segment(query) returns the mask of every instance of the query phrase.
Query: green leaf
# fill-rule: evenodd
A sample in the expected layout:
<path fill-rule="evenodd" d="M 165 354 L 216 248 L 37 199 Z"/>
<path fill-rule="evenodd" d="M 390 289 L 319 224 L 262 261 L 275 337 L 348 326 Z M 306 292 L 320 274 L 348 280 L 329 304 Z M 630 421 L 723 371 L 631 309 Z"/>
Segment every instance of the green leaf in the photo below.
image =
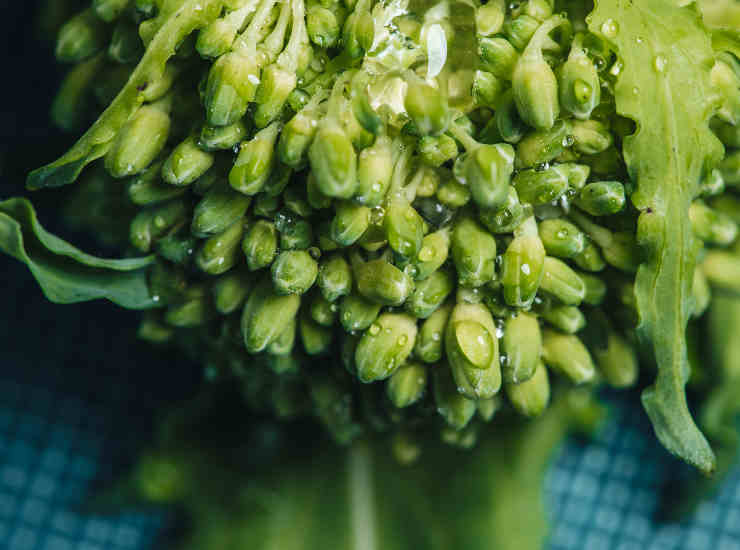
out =
<path fill-rule="evenodd" d="M 27 265 L 38 282 L 47 298 L 55 303 L 73 303 L 104 298 L 129 309 L 144 309 L 156 306 L 149 293 L 146 278 L 146 267 L 153 262 L 153 256 L 116 260 L 102 259 L 86 254 L 65 241 L 47 232 L 40 224 L 30 202 L 22 198 L 12 198 L 0 203 L 0 249 Z"/>
<path fill-rule="evenodd" d="M 722 145 L 708 128 L 708 120 L 716 107 L 716 96 L 710 87 L 709 72 L 714 60 L 710 39 L 694 6 L 679 8 L 671 0 L 599 0 L 588 21 L 590 30 L 601 35 L 613 44 L 623 65 L 615 89 L 617 113 L 636 121 L 637 131 L 624 139 L 623 154 L 636 189 L 631 198 L 639 212 L 637 237 L 645 255 L 636 275 L 635 291 L 640 319 L 638 331 L 659 367 L 656 383 L 643 392 L 642 401 L 659 439 L 668 450 L 707 473 L 714 469 L 715 457 L 707 441 L 695 424 L 688 409 L 685 392 L 688 368 L 685 332 L 691 309 L 691 286 L 695 263 L 696 247 L 689 222 L 688 207 L 698 194 L 702 175 L 723 157 Z"/>
<path fill-rule="evenodd" d="M 110 148 L 116 135 L 131 116 L 145 101 L 147 88 L 162 77 L 167 62 L 175 53 L 177 47 L 191 32 L 208 24 L 220 14 L 225 0 L 186 0 L 176 7 L 174 1 L 164 6 L 158 17 L 148 23 L 155 26 L 156 32 L 143 57 L 122 90 L 97 120 L 67 153 L 57 160 L 30 173 L 27 180 L 27 187 L 33 190 L 42 188 L 63 186 L 74 182 L 85 167 L 95 160 L 105 155 Z"/>

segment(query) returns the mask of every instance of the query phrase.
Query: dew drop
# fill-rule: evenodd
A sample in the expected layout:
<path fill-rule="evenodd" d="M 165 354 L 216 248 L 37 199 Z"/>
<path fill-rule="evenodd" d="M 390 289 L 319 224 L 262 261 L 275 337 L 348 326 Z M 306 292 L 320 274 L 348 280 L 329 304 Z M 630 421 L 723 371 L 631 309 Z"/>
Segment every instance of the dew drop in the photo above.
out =
<path fill-rule="evenodd" d="M 441 333 L 439 332 L 434 332 L 431 337 L 433 341 L 438 342 L 441 340 Z"/>
<path fill-rule="evenodd" d="M 560 239 L 565 239 L 567 236 L 567 231 L 566 231 L 562 229 L 556 233 L 557 238 Z"/>
<path fill-rule="evenodd" d="M 408 341 L 408 336 L 406 335 L 402 335 L 398 338 L 397 343 L 397 345 L 402 346 L 406 345 L 406 344 Z"/>
<path fill-rule="evenodd" d="M 529 275 L 531 272 L 531 270 L 529 264 L 525 263 L 521 265 L 521 270 L 525 275 Z"/>
<path fill-rule="evenodd" d="M 372 191 L 376 193 L 380 192 L 381 188 L 381 185 L 378 183 L 374 183 L 371 187 Z"/>
<path fill-rule="evenodd" d="M 368 331 L 371 336 L 376 336 L 380 333 L 381 329 L 381 328 L 378 324 L 374 323 L 369 327 Z"/>
<path fill-rule="evenodd" d="M 612 38 L 612 39 L 616 37 L 619 31 L 619 27 L 617 22 L 614 19 L 610 18 L 605 20 L 601 27 L 601 32 L 608 38 Z"/>
<path fill-rule="evenodd" d="M 667 60 L 665 56 L 659 53 L 654 59 L 654 67 L 657 72 L 661 73 L 665 71 L 667 64 Z"/>
<path fill-rule="evenodd" d="M 421 250 L 420 250 L 418 254 L 418 258 L 422 261 L 426 262 L 431 260 L 433 258 L 434 252 L 432 248 L 428 246 L 423 246 Z"/>

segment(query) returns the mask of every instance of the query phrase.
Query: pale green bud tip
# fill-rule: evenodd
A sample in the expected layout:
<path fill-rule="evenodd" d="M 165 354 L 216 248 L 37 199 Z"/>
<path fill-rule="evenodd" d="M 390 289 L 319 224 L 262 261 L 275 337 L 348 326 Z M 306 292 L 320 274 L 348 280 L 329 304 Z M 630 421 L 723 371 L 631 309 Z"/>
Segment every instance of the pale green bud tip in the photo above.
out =
<path fill-rule="evenodd" d="M 398 408 L 403 408 L 413 404 L 423 397 L 427 384 L 427 367 L 421 364 L 412 362 L 405 365 L 397 370 L 388 381 L 386 388 L 386 392 L 391 402 Z"/>
<path fill-rule="evenodd" d="M 413 282 L 407 274 L 391 264 L 382 259 L 378 259 L 359 265 L 355 270 L 356 283 L 358 292 L 367 299 L 382 305 L 399 306 L 403 304 L 413 289 Z"/>
<path fill-rule="evenodd" d="M 464 161 L 463 171 L 464 177 L 469 188 L 474 202 L 480 207 L 486 209 L 497 209 L 507 201 L 509 185 L 514 167 L 514 150 L 511 145 L 503 143 L 495 145 L 483 145 L 467 155 Z"/>
<path fill-rule="evenodd" d="M 601 181 L 588 184 L 582 189 L 576 201 L 577 206 L 592 215 L 597 216 L 601 216 L 614 214 L 620 211 L 625 206 L 626 199 L 624 187 L 621 182 L 613 181 Z"/>
<path fill-rule="evenodd" d="M 129 5 L 129 0 L 93 0 L 92 4 L 93 6 L 93 10 L 98 17 L 102 20 L 109 23 L 113 21 L 119 17 Z"/>
<path fill-rule="evenodd" d="M 351 198 L 357 187 L 356 170 L 357 156 L 351 141 L 342 130 L 334 126 L 323 126 L 317 133 L 309 150 L 309 157 L 311 168 L 315 175 L 317 186 L 322 193 L 329 197 L 342 198 Z"/>
<path fill-rule="evenodd" d="M 190 137 L 183 142 L 174 149 L 165 162 L 162 168 L 162 179 L 167 183 L 180 186 L 187 185 L 193 182 L 205 173 L 213 164 L 215 159 L 211 153 L 202 150 L 198 147 L 194 138 Z"/>
<path fill-rule="evenodd" d="M 506 395 L 511 403 L 517 411 L 525 416 L 532 417 L 537 416 L 545 410 L 549 402 L 550 396 L 550 385 L 547 370 L 543 363 L 539 363 L 532 377 L 525 381 L 517 384 L 507 383 L 505 386 Z"/>
<path fill-rule="evenodd" d="M 543 360 L 550 367 L 560 372 L 570 379 L 574 384 L 581 384 L 591 381 L 595 375 L 595 368 L 591 356 L 585 346 L 577 336 L 565 334 L 546 329 L 543 333 Z"/>
<path fill-rule="evenodd" d="M 539 322 L 534 315 L 522 312 L 507 319 L 505 323 L 502 343 L 504 352 L 507 360 L 503 363 L 503 377 L 506 382 L 512 384 L 518 384 L 531 378 L 537 367 L 541 354 L 542 340 Z"/>
<path fill-rule="evenodd" d="M 261 283 L 251 292 L 242 314 L 241 326 L 246 349 L 250 353 L 258 353 L 263 351 L 273 342 L 279 338 L 287 325 L 294 322 L 300 303 L 300 297 L 295 294 L 280 296 L 273 291 L 272 285 L 269 280 Z"/>
<path fill-rule="evenodd" d="M 367 383 L 387 378 L 403 365 L 413 349 L 417 333 L 416 319 L 407 315 L 386 313 L 379 317 L 365 332 L 361 338 L 355 353 L 355 361 L 357 369 L 357 376 L 362 382 Z"/>
<path fill-rule="evenodd" d="M 264 220 L 259 220 L 250 226 L 245 236 L 242 244 L 242 248 L 247 260 L 247 264 L 250 270 L 254 271 L 269 266 L 272 262 L 276 255 L 278 246 L 278 234 L 274 224 Z"/>
<path fill-rule="evenodd" d="M 407 113 L 420 135 L 437 135 L 445 131 L 450 121 L 450 114 L 447 102 L 440 91 L 432 86 L 421 81 L 412 80 L 408 85 L 404 103 Z"/>
<path fill-rule="evenodd" d="M 164 147 L 168 139 L 171 125 L 169 115 L 156 107 L 146 105 L 141 107 L 118 133 L 111 148 L 105 158 L 105 166 L 107 170 L 113 177 L 120 178 L 140 173 L 149 166 Z"/>
<path fill-rule="evenodd" d="M 90 57 L 104 48 L 107 40 L 107 32 L 105 28 L 90 10 L 85 10 L 72 18 L 60 28 L 56 46 L 56 56 L 59 61 L 67 63 L 76 63 Z"/>
<path fill-rule="evenodd" d="M 318 4 L 314 4 L 308 10 L 306 16 L 306 28 L 310 39 L 313 43 L 322 48 L 328 48 L 335 45 L 339 37 L 340 31 L 339 24 L 336 17 L 332 11 Z"/>
<path fill-rule="evenodd" d="M 235 52 L 231 52 L 221 56 L 211 67 L 207 80 L 204 100 L 208 123 L 215 126 L 226 126 L 234 123 L 244 116 L 248 105 L 254 98 L 259 81 L 259 72 L 254 61 Z"/>
<path fill-rule="evenodd" d="M 544 269 L 541 288 L 556 297 L 566 305 L 577 305 L 581 303 L 585 296 L 586 288 L 584 282 L 573 269 L 559 259 L 547 256 L 544 261 Z"/>

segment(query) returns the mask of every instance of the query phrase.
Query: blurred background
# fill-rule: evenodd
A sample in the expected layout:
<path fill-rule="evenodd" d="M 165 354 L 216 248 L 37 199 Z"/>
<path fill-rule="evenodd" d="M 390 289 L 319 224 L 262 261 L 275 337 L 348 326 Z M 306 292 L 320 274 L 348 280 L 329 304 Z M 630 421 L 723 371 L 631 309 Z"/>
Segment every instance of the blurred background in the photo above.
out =
<path fill-rule="evenodd" d="M 167 356 L 135 341 L 137 314 L 106 303 L 60 306 L 49 305 L 25 266 L 1 255 L 4 291 L 0 313 L 0 548 L 11 550 L 140 550 L 167 547 L 177 532 L 178 518 L 173 510 L 155 509 L 103 516 L 81 513 L 81 507 L 95 490 L 125 472 L 152 433 L 156 411 L 193 395 L 201 376 L 198 367 L 178 357 Z M 555 456 L 546 478 L 546 495 L 553 527 L 550 549 L 698 549 L 731 550 L 740 548 L 740 462 L 715 494 L 680 523 L 664 523 L 658 519 L 661 503 L 670 502 L 670 490 L 690 472 L 658 447 L 636 397 L 605 395 L 612 411 L 607 424 L 594 441 L 570 440 Z M 6 2 L 0 38 L 5 84 L 0 87 L 0 198 L 21 194 L 26 172 L 58 156 L 73 140 L 50 126 L 48 110 L 63 72 L 53 62 L 51 37 L 40 34 L 35 23 L 42 2 Z M 32 197 L 46 226 L 93 254 L 112 254 L 89 236 L 61 225 L 57 210 L 65 191 L 45 191 Z"/>

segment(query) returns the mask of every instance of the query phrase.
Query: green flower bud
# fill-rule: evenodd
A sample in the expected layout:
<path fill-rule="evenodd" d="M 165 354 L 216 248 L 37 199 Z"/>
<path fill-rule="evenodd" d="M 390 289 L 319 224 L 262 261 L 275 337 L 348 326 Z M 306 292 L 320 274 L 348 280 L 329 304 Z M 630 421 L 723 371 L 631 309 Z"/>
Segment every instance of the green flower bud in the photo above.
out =
<path fill-rule="evenodd" d="M 512 78 L 512 90 L 518 111 L 522 119 L 531 126 L 537 129 L 548 129 L 552 127 L 559 115 L 558 85 L 555 75 L 543 56 L 542 49 L 548 39 L 548 34 L 555 28 L 567 21 L 559 16 L 554 16 L 546 21 L 541 25 L 535 20 L 526 16 L 520 16 L 510 22 L 509 29 L 517 36 L 521 36 L 521 40 L 515 40 L 510 36 L 511 43 L 516 47 L 518 42 L 522 47 L 525 35 L 528 43 L 524 52 L 517 62 Z M 526 25 L 531 20 L 537 30 L 533 35 L 528 34 L 532 24 Z"/>
<path fill-rule="evenodd" d="M 556 164 L 550 167 L 542 170 L 533 169 L 520 171 L 513 177 L 513 184 L 517 191 L 519 197 L 522 202 L 526 202 L 536 206 L 547 204 L 559 199 L 568 189 L 568 178 L 564 171 Z"/>
<path fill-rule="evenodd" d="M 740 150 L 736 150 L 728 153 L 720 164 L 719 169 L 726 185 L 734 189 L 740 188 Z"/>
<path fill-rule="evenodd" d="M 164 315 L 164 320 L 171 326 L 182 328 L 186 328 L 199 326 L 211 320 L 217 315 L 212 303 L 211 298 L 203 287 L 190 287 L 180 301 L 176 304 L 169 306 Z"/>
<path fill-rule="evenodd" d="M 414 351 L 415 357 L 426 363 L 430 364 L 437 363 L 442 357 L 444 336 L 447 323 L 452 310 L 452 305 L 448 304 L 442 306 L 437 309 L 421 324 Z"/>
<path fill-rule="evenodd" d="M 353 280 L 352 271 L 348 262 L 340 255 L 334 254 L 321 261 L 317 282 L 319 288 L 324 298 L 328 301 L 333 303 L 341 297 L 347 295 L 351 292 Z"/>
<path fill-rule="evenodd" d="M 381 305 L 354 294 L 349 294 L 341 298 L 339 305 L 339 316 L 340 322 L 345 331 L 351 333 L 364 330 L 370 327 L 377 318 L 380 312 Z"/>
<path fill-rule="evenodd" d="M 480 36 L 486 37 L 498 34 L 501 30 L 504 22 L 506 11 L 506 7 L 505 0 L 491 0 L 476 9 L 475 19 L 476 25 L 476 33 Z"/>
<path fill-rule="evenodd" d="M 152 244 L 177 225 L 184 222 L 189 214 L 185 203 L 181 201 L 173 201 L 153 208 L 141 211 L 133 220 L 130 227 L 130 242 L 138 251 L 147 252 L 151 251 Z"/>
<path fill-rule="evenodd" d="M 451 253 L 458 275 L 459 284 L 465 286 L 479 287 L 491 281 L 495 276 L 496 241 L 490 234 L 471 218 L 463 217 L 454 227 L 451 239 Z"/>
<path fill-rule="evenodd" d="M 357 156 L 351 141 L 346 134 L 338 125 L 330 123 L 320 126 L 310 147 L 308 154 L 312 170 L 315 175 L 317 186 L 324 195 L 331 197 L 349 199 L 354 195 L 357 189 Z"/>
<path fill-rule="evenodd" d="M 225 126 L 233 124 L 245 115 L 249 103 L 254 99 L 259 79 L 259 67 L 255 58 L 246 56 L 236 52 L 229 52 L 219 57 L 211 67 L 207 79 L 204 101 L 208 124 L 215 126 Z"/>
<path fill-rule="evenodd" d="M 469 423 L 476 411 L 476 401 L 469 399 L 458 392 L 456 384 L 447 368 L 441 366 L 432 370 L 433 377 L 434 399 L 437 407 L 437 411 L 447 424 L 456 429 L 461 430 Z"/>
<path fill-rule="evenodd" d="M 411 78 L 408 85 L 404 101 L 404 105 L 408 115 L 421 136 L 436 135 L 445 132 L 450 121 L 450 113 L 447 101 L 442 92 L 417 78 Z"/>
<path fill-rule="evenodd" d="M 243 269 L 235 269 L 219 277 L 213 284 L 213 291 L 214 303 L 217 311 L 223 315 L 227 315 L 235 311 L 243 304 L 247 297 L 253 286 L 253 282 L 248 272 Z"/>
<path fill-rule="evenodd" d="M 540 415 L 547 407 L 550 397 L 550 386 L 546 366 L 539 361 L 532 377 L 525 381 L 517 384 L 511 383 L 506 383 L 504 387 L 508 398 L 514 408 L 521 414 L 528 417 L 534 417 Z"/>
<path fill-rule="evenodd" d="M 530 379 L 533 375 L 540 361 L 542 342 L 542 338 L 538 319 L 533 315 L 522 311 L 513 316 L 509 316 L 505 321 L 502 344 L 506 359 L 502 364 L 502 372 L 504 381 L 508 384 L 518 384 Z"/>
<path fill-rule="evenodd" d="M 271 174 L 275 164 L 275 145 L 279 131 L 279 123 L 274 123 L 258 132 L 251 140 L 242 143 L 236 161 L 229 174 L 229 181 L 231 186 L 238 191 L 247 195 L 253 195 L 261 191 Z"/>
<path fill-rule="evenodd" d="M 477 411 L 480 418 L 485 422 L 490 422 L 496 413 L 502 406 L 502 400 L 499 394 L 490 399 L 481 399 L 476 401 Z"/>
<path fill-rule="evenodd" d="M 256 216 L 271 219 L 276 215 L 281 206 L 281 201 L 280 197 L 272 196 L 265 193 L 258 193 L 255 198 L 253 204 L 252 213 Z"/>
<path fill-rule="evenodd" d="M 499 361 L 498 342 L 495 325 L 492 316 L 486 307 L 480 304 L 457 304 L 453 310 L 448 321 L 445 334 L 445 351 L 455 381 L 460 392 L 470 399 L 488 399 L 497 393 L 501 385 L 501 370 Z"/>
<path fill-rule="evenodd" d="M 274 224 L 264 220 L 258 220 L 249 226 L 242 243 L 242 249 L 246 257 L 248 267 L 251 272 L 268 266 L 272 263 L 277 253 L 278 243 L 278 234 Z"/>
<path fill-rule="evenodd" d="M 107 23 L 109 23 L 115 20 L 125 11 L 129 4 L 129 0 L 93 0 L 92 5 L 92 9 L 96 16 Z"/>
<path fill-rule="evenodd" d="M 312 320 L 322 326 L 331 327 L 337 319 L 337 307 L 326 299 L 321 293 L 315 293 L 310 304 L 310 315 Z M 320 272 L 322 268 L 320 265 Z"/>
<path fill-rule="evenodd" d="M 306 195 L 308 203 L 313 209 L 317 210 L 328 209 L 332 207 L 333 203 L 333 199 L 323 194 L 318 188 L 316 184 L 316 180 L 312 173 L 309 173 L 306 179 Z M 331 230 L 331 225 L 329 221 L 326 221 L 328 229 L 327 234 L 330 238 Z M 333 249 L 338 247 L 338 244 L 333 242 Z"/>
<path fill-rule="evenodd" d="M 336 204 L 335 215 L 331 224 L 331 239 L 341 246 L 350 246 L 356 242 L 363 234 L 367 229 L 370 223 L 370 209 L 364 206 L 359 205 L 349 201 L 344 201 Z"/>
<path fill-rule="evenodd" d="M 169 136 L 170 128 L 170 117 L 166 111 L 153 104 L 140 107 L 117 134 L 104 160 L 106 169 L 111 176 L 118 178 L 125 177 L 140 173 L 150 165 L 163 149 Z"/>
<path fill-rule="evenodd" d="M 635 236 L 632 232 L 613 232 L 592 222 L 587 216 L 575 211 L 571 211 L 570 217 L 600 248 L 606 262 L 620 270 L 632 273 L 636 272 L 639 265 L 641 257 Z M 588 269 L 579 265 L 577 256 L 576 263 L 584 269 Z"/>
<path fill-rule="evenodd" d="M 707 197 L 721 195 L 725 190 L 725 184 L 724 179 L 720 170 L 715 168 L 710 171 L 702 180 L 701 185 L 701 195 Z"/>
<path fill-rule="evenodd" d="M 406 311 L 415 317 L 422 319 L 426 319 L 441 306 L 453 290 L 455 286 L 455 282 L 453 277 L 448 271 L 439 269 L 430 275 L 430 276 L 417 284 L 413 292 L 409 297 L 405 304 Z"/>
<path fill-rule="evenodd" d="M 540 26 L 540 22 L 530 15 L 524 14 L 505 21 L 503 28 L 503 32 L 511 43 L 517 50 L 522 51 L 534 37 L 535 33 Z"/>
<path fill-rule="evenodd" d="M 609 130 L 602 122 L 595 120 L 573 121 L 571 128 L 571 133 L 574 139 L 573 148 L 582 154 L 591 155 L 603 152 L 613 145 L 613 135 Z"/>
<path fill-rule="evenodd" d="M 379 224 L 375 223 L 371 216 L 371 224 L 358 243 L 363 249 L 369 252 L 377 252 L 386 246 L 387 242 L 384 228 Z"/>
<path fill-rule="evenodd" d="M 300 298 L 297 294 L 279 295 L 274 292 L 272 283 L 269 278 L 259 283 L 251 293 L 243 310 L 241 321 L 241 328 L 247 352 L 252 354 L 262 352 L 273 342 L 279 338 L 286 327 L 295 320 L 300 303 Z"/>
<path fill-rule="evenodd" d="M 231 150 L 248 135 L 248 131 L 243 121 L 238 121 L 233 124 L 226 126 L 213 126 L 205 125 L 202 129 L 198 141 L 198 146 L 206 151 Z"/>
<path fill-rule="evenodd" d="M 162 168 L 162 179 L 167 183 L 172 185 L 183 186 L 190 184 L 207 172 L 214 162 L 214 157 L 211 153 L 201 150 L 197 145 L 195 138 L 191 136 L 174 148 L 166 160 Z"/>
<path fill-rule="evenodd" d="M 405 363 L 413 349 L 417 333 L 416 321 L 413 317 L 403 314 L 384 313 L 377 318 L 363 334 L 357 346 L 355 354 L 355 362 L 357 370 L 357 376 L 364 384 L 387 378 Z"/>
<path fill-rule="evenodd" d="M 583 301 L 585 303 L 594 306 L 600 305 L 603 301 L 606 295 L 607 289 L 606 283 L 599 277 L 597 277 L 588 273 L 578 273 L 584 283 L 586 291 Z"/>
<path fill-rule="evenodd" d="M 712 299 L 712 295 L 708 280 L 701 269 L 698 266 L 694 271 L 691 294 L 692 302 L 692 318 L 699 318 L 707 311 Z"/>
<path fill-rule="evenodd" d="M 562 218 L 554 218 L 541 221 L 538 227 L 540 237 L 548 255 L 560 258 L 572 258 L 583 252 L 587 242 L 585 234 L 576 226 L 570 222 Z"/>
<path fill-rule="evenodd" d="M 728 252 L 717 250 L 711 250 L 707 252 L 702 265 L 702 269 L 707 279 L 712 285 L 721 289 L 736 292 L 740 292 L 740 257 Z"/>
<path fill-rule="evenodd" d="M 543 21 L 551 16 L 552 16 L 554 8 L 554 0 L 528 0 L 523 7 L 523 13 L 532 17 L 539 21 Z"/>
<path fill-rule="evenodd" d="M 544 271 L 541 286 L 542 290 L 546 291 L 557 298 L 566 305 L 576 305 L 580 304 L 585 296 L 585 285 L 577 273 L 561 260 L 548 256 L 544 259 Z"/>
<path fill-rule="evenodd" d="M 567 60 L 560 69 L 559 80 L 559 88 L 560 102 L 564 109 L 572 114 L 578 119 L 585 120 L 589 118 L 592 112 L 601 101 L 601 84 L 596 68 L 582 46 L 583 35 L 578 34 L 574 40 Z"/>
<path fill-rule="evenodd" d="M 394 165 L 393 160 L 393 152 L 391 140 L 386 136 L 379 136 L 373 145 L 362 150 L 359 156 L 357 172 L 358 186 L 355 199 L 361 204 L 371 208 L 382 204 L 390 186 L 392 178 Z"/>
<path fill-rule="evenodd" d="M 542 318 L 554 327 L 567 334 L 574 334 L 584 328 L 586 324 L 585 317 L 579 308 L 575 306 L 555 305 L 543 309 L 541 313 Z"/>
<path fill-rule="evenodd" d="M 514 167 L 514 151 L 511 145 L 503 143 L 495 145 L 483 145 L 459 158 L 457 162 L 463 162 L 462 175 L 465 179 L 461 183 L 467 184 L 474 202 L 480 207 L 486 209 L 496 209 L 503 205 L 507 198 L 509 186 Z"/>
<path fill-rule="evenodd" d="M 228 228 L 221 233 L 214 235 L 207 239 L 196 255 L 196 262 L 199 268 L 205 272 L 213 275 L 217 275 L 225 272 L 232 268 L 240 260 L 240 253 L 239 246 L 242 239 L 244 226 L 243 220 L 239 219 Z"/>
<path fill-rule="evenodd" d="M 578 190 L 583 189 L 590 174 L 590 168 L 588 165 L 572 163 L 563 163 L 558 165 L 559 169 L 566 174 L 569 186 L 573 189 Z"/>
<path fill-rule="evenodd" d="M 309 218 L 314 214 L 313 209 L 307 199 L 307 195 L 305 187 L 302 183 L 294 183 L 286 188 L 283 193 L 283 201 L 285 209 L 300 218 Z"/>
<path fill-rule="evenodd" d="M 583 251 L 572 258 L 575 264 L 580 268 L 586 271 L 593 272 L 597 272 L 601 271 L 607 266 L 598 247 L 590 240 L 588 240 Z"/>
<path fill-rule="evenodd" d="M 426 390 L 428 374 L 428 370 L 426 366 L 422 364 L 414 362 L 409 362 L 397 370 L 389 379 L 386 385 L 386 394 L 395 407 L 402 408 L 410 406 L 420 400 L 423 396 Z"/>
<path fill-rule="evenodd" d="M 354 274 L 358 291 L 364 298 L 383 305 L 396 306 L 402 305 L 413 290 L 413 282 L 408 275 L 393 265 L 382 259 L 358 264 L 354 270 Z"/>
<path fill-rule="evenodd" d="M 444 229 L 430 233 L 423 238 L 421 247 L 413 263 L 416 270 L 415 280 L 419 281 L 424 280 L 434 273 L 444 264 L 448 257 L 451 240 L 449 230 Z"/>
<path fill-rule="evenodd" d="M 560 155 L 570 143 L 570 124 L 565 121 L 557 121 L 555 125 L 548 129 L 538 130 L 528 134 L 518 143 L 516 151 L 516 165 L 518 169 L 531 168 L 548 163 Z"/>
<path fill-rule="evenodd" d="M 479 219 L 490 232 L 496 234 L 509 233 L 515 230 L 527 216 L 531 215 L 530 208 L 525 209 L 519 201 L 518 195 L 514 187 L 509 186 L 505 203 L 497 209 L 493 210 L 481 210 L 479 213 Z"/>
<path fill-rule="evenodd" d="M 575 384 L 582 384 L 592 381 L 595 375 L 595 367 L 588 351 L 579 338 L 575 335 L 563 334 L 546 328 L 543 332 L 543 361 L 550 367 L 563 374 Z"/>
<path fill-rule="evenodd" d="M 453 179 L 447 179 L 442 182 L 437 191 L 436 196 L 440 203 L 454 209 L 459 209 L 468 203 L 471 198 L 471 194 L 467 187 Z"/>
<path fill-rule="evenodd" d="M 302 250 L 289 250 L 279 253 L 271 267 L 272 278 L 275 290 L 279 294 L 303 294 L 309 290 L 316 280 L 318 275 L 318 264 L 308 251 Z"/>
<path fill-rule="evenodd" d="M 160 178 L 161 171 L 161 167 L 164 161 L 160 160 L 153 163 L 141 173 L 131 179 L 128 184 L 128 196 L 132 203 L 138 206 L 147 206 L 166 201 L 181 195 L 186 192 L 186 188 L 180 188 L 171 186 L 163 183 Z"/>
<path fill-rule="evenodd" d="M 76 65 L 66 74 L 52 104 L 51 111 L 52 120 L 55 125 L 66 131 L 80 130 L 88 124 L 90 116 L 90 90 L 98 98 L 101 88 L 100 84 L 101 70 L 105 71 L 106 81 L 108 85 L 115 88 L 114 97 L 120 89 L 119 84 L 122 86 L 127 80 L 130 72 L 127 68 L 121 84 L 120 79 L 120 74 L 112 69 L 103 68 L 104 59 L 102 55 L 98 55 Z"/>
<path fill-rule="evenodd" d="M 297 78 L 294 72 L 290 72 L 282 68 L 276 64 L 271 64 L 262 71 L 262 78 L 256 93 L 255 101 L 257 105 L 254 115 L 254 121 L 257 128 L 262 128 L 277 118 L 283 109 L 289 95 L 295 88 L 297 83 Z"/>
<path fill-rule="evenodd" d="M 251 202 L 251 198 L 238 193 L 225 185 L 217 185 L 210 189 L 194 210 L 192 225 L 192 233 L 200 238 L 222 232 L 237 220 L 243 218 Z"/>
<path fill-rule="evenodd" d="M 63 63 L 77 63 L 94 55 L 104 48 L 108 37 L 107 27 L 101 24 L 91 9 L 87 9 L 70 18 L 61 28 L 58 34 L 55 53 L 57 60 Z"/>
<path fill-rule="evenodd" d="M 306 27 L 310 40 L 320 48 L 329 48 L 335 45 L 340 35 L 340 27 L 336 17 L 332 11 L 318 4 L 312 4 L 306 12 Z"/>
<path fill-rule="evenodd" d="M 499 78 L 506 80 L 511 80 L 519 55 L 516 50 L 508 40 L 502 37 L 480 38 L 478 52 L 483 65 L 484 69 Z"/>
<path fill-rule="evenodd" d="M 280 235 L 280 248 L 284 250 L 290 250 L 299 249 L 304 250 L 309 248 L 313 242 L 313 230 L 311 225 L 308 220 L 293 217 L 291 213 L 285 210 L 282 210 L 275 215 L 276 227 Z"/>
<path fill-rule="evenodd" d="M 143 45 L 138 33 L 136 25 L 123 20 L 117 23 L 114 29 L 108 49 L 108 56 L 113 60 L 119 63 L 126 64 L 137 62 L 144 53 Z"/>
<path fill-rule="evenodd" d="M 595 360 L 600 372 L 609 385 L 616 388 L 625 388 L 633 386 L 636 382 L 638 374 L 638 364 L 636 351 L 630 343 L 614 330 L 610 328 L 606 348 L 596 347 L 593 352 Z"/>
<path fill-rule="evenodd" d="M 536 224 L 532 216 L 522 223 L 516 231 L 515 236 L 507 248 L 503 256 L 501 280 L 504 298 L 507 304 L 514 307 L 528 308 L 532 303 L 543 279 L 545 252 L 544 246 L 538 235 Z"/>
<path fill-rule="evenodd" d="M 157 317 L 151 315 L 153 314 L 145 314 L 144 318 L 138 326 L 136 337 L 148 343 L 159 344 L 170 341 L 174 335 L 175 331 L 172 327 L 166 325 Z"/>
<path fill-rule="evenodd" d="M 694 200 L 689 209 L 689 218 L 693 232 L 698 237 L 707 243 L 719 246 L 728 246 L 734 242 L 738 233 L 738 227 L 735 221 L 728 216 L 707 206 L 702 200 Z"/>
<path fill-rule="evenodd" d="M 295 169 L 301 167 L 306 160 L 309 147 L 315 136 L 317 131 L 320 114 L 317 110 L 305 108 L 295 114 L 286 124 L 281 132 L 278 144 L 278 156 L 281 162 Z"/>
<path fill-rule="evenodd" d="M 383 225 L 389 245 L 397 253 L 408 258 L 415 257 L 421 248 L 424 234 L 423 219 L 401 194 L 390 198 L 387 204 Z"/>
<path fill-rule="evenodd" d="M 454 139 L 446 134 L 436 136 L 426 136 L 421 138 L 419 142 L 419 154 L 422 161 L 428 165 L 434 167 L 438 167 L 447 162 L 456 158 L 458 154 L 458 148 Z"/>
<path fill-rule="evenodd" d="M 183 223 L 172 231 L 166 234 L 157 241 L 157 254 L 161 257 L 174 263 L 181 265 L 185 265 L 189 264 L 197 244 L 196 238 L 191 235 L 185 223 Z"/>
<path fill-rule="evenodd" d="M 375 26 L 373 18 L 367 6 L 357 7 L 346 19 L 343 29 L 342 38 L 345 50 L 350 57 L 354 59 L 362 57 L 371 47 L 373 43 Z"/>
<path fill-rule="evenodd" d="M 492 73 L 485 71 L 477 70 L 474 74 L 471 93 L 476 105 L 483 106 L 494 107 L 504 89 L 504 81 Z"/>
<path fill-rule="evenodd" d="M 304 350 L 308 356 L 314 356 L 326 353 L 330 350 L 333 338 L 333 329 L 320 325 L 312 320 L 305 312 L 300 316 L 298 328 Z"/>

